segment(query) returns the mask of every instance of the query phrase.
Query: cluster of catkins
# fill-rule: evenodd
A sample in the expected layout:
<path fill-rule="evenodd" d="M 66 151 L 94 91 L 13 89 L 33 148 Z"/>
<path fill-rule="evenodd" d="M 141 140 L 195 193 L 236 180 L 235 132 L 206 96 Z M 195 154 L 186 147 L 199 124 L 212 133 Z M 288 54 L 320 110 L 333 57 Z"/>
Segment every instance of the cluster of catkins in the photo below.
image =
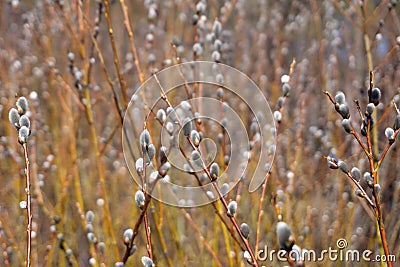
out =
<path fill-rule="evenodd" d="M 16 102 L 16 108 L 11 108 L 9 112 L 9 120 L 11 124 L 15 127 L 18 132 L 18 139 L 21 144 L 25 144 L 26 143 L 31 131 L 30 130 L 31 125 L 30 120 L 27 114 L 28 108 L 28 102 L 26 98 L 24 97 L 19 97 Z"/>

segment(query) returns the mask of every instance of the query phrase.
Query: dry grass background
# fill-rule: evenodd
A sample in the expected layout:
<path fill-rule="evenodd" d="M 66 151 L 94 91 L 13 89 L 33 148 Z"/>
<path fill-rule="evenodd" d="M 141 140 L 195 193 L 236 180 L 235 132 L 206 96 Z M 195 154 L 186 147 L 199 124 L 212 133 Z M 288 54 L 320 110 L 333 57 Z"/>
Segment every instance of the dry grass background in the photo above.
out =
<path fill-rule="evenodd" d="M 196 36 L 191 17 L 196 13 L 196 3 L 192 1 L 157 1 L 156 18 L 148 19 L 149 9 L 143 1 L 110 1 L 110 15 L 121 77 L 117 73 L 104 9 L 98 25 L 98 36 L 94 42 L 98 2 L 92 1 L 2 1 L 0 5 L 0 108 L 1 115 L 0 178 L 0 266 L 23 266 L 25 256 L 25 213 L 18 205 L 25 197 L 24 158 L 15 130 L 8 122 L 8 110 L 14 106 L 16 94 L 29 98 L 32 132 L 29 142 L 33 198 L 33 266 L 88 266 L 90 257 L 96 259 L 95 265 L 112 266 L 121 259 L 125 248 L 122 237 L 124 230 L 133 227 L 140 212 L 133 199 L 138 187 L 131 178 L 124 160 L 121 142 L 120 110 L 125 110 L 126 101 L 153 71 L 177 62 L 172 42 L 177 45 L 177 52 L 183 62 L 192 60 L 194 56 L 192 49 Z M 213 49 L 207 38 L 216 17 L 222 22 L 222 62 L 241 70 L 256 82 L 268 98 L 272 110 L 278 110 L 278 97 L 282 96 L 280 76 L 288 73 L 294 57 L 297 61 L 289 83 L 292 89 L 284 104 L 275 158 L 265 195 L 258 247 L 279 249 L 275 227 L 278 219 L 270 200 L 274 192 L 282 209 L 283 218 L 290 226 L 299 246 L 319 251 L 335 244 L 338 238 L 346 238 L 351 248 L 379 251 L 376 225 L 355 196 L 353 187 L 340 172 L 328 169 L 324 156 L 331 153 L 366 172 L 368 164 L 359 146 L 341 127 L 341 120 L 322 91 L 345 92 L 355 127 L 360 124 L 353 100 L 358 99 L 364 109 L 368 101 L 369 71 L 363 29 L 370 40 L 375 85 L 382 90 L 382 102 L 377 108 L 377 130 L 379 151 L 383 150 L 387 142 L 384 134 L 385 128 L 393 125 L 396 114 L 392 100 L 399 105 L 400 67 L 399 62 L 400 28 L 399 5 L 393 5 L 396 1 L 365 1 L 365 15 L 357 1 L 270 1 L 224 1 L 208 0 L 206 10 L 205 30 L 198 35 L 204 40 L 203 54 L 196 59 L 210 60 Z M 154 261 L 159 266 L 219 266 L 207 246 L 212 250 L 222 266 L 246 266 L 240 247 L 228 234 L 211 206 L 195 209 L 181 210 L 152 201 L 147 214 L 151 229 Z M 400 219 L 399 215 L 400 171 L 399 145 L 397 141 L 390 150 L 380 171 L 381 198 L 389 246 L 393 255 L 400 256 Z M 239 223 L 246 222 L 251 228 L 250 244 L 254 248 L 261 189 L 251 195 L 242 189 L 236 217 Z M 138 249 L 129 259 L 127 266 L 139 266 L 141 257 L 147 255 L 145 230 L 142 225 L 135 243 Z M 125 4 L 130 18 L 138 60 L 143 76 L 139 76 L 122 10 Z M 319 263 L 307 263 L 308 266 L 351 266 L 351 263 Z M 88 240 L 87 227 L 92 228 L 97 241 L 94 245 Z M 85 217 L 89 210 L 95 215 L 92 224 Z M 74 53 L 73 74 L 70 67 L 69 53 Z M 278 266 L 277 262 L 259 262 L 267 266 Z M 113 87 L 120 107 L 115 106 Z M 237 198 L 235 189 L 228 198 Z"/>

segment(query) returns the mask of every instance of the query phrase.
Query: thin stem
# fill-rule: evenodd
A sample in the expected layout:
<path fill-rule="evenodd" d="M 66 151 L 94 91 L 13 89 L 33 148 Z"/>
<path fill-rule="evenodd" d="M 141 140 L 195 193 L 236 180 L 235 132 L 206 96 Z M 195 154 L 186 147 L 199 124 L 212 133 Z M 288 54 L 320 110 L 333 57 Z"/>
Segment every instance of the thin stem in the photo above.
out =
<path fill-rule="evenodd" d="M 24 155 L 26 167 L 25 169 L 26 181 L 26 188 L 25 188 L 27 203 L 27 217 L 28 221 L 27 226 L 27 239 L 26 258 L 25 265 L 26 267 L 30 267 L 31 265 L 31 245 L 32 239 L 31 241 L 32 223 L 32 213 L 31 206 L 32 208 L 31 200 L 30 185 L 31 187 L 30 174 L 30 165 L 28 153 L 27 143 L 23 143 L 22 146 L 24 151 Z"/>
<path fill-rule="evenodd" d="M 138 73 L 140 83 L 142 84 L 144 81 L 144 76 L 142 72 L 140 67 L 139 60 L 135 44 L 134 36 L 130 23 L 129 15 L 128 14 L 128 10 L 124 0 L 120 0 L 120 2 L 122 9 L 124 17 L 124 23 L 126 30 L 127 30 L 130 41 L 130 46 L 132 53 L 134 57 L 134 62 L 136 69 Z"/>
<path fill-rule="evenodd" d="M 169 267 L 173 267 L 173 263 L 171 258 L 168 254 L 168 250 L 163 233 L 162 228 L 161 230 L 162 225 L 160 221 L 157 221 L 157 219 L 155 215 L 155 212 L 150 212 L 153 221 L 155 226 L 156 232 L 160 241 L 160 245 L 162 249 L 163 254 L 167 263 Z M 154 202 L 153 203 L 154 205 Z"/>
<path fill-rule="evenodd" d="M 114 63 L 117 73 L 118 79 L 120 83 L 123 98 L 125 105 L 127 104 L 128 100 L 125 81 L 122 76 L 119 65 L 119 60 L 116 46 L 114 36 L 110 15 L 109 0 L 105 0 L 104 2 L 105 6 L 105 15 L 107 23 L 109 36 L 110 38 L 113 53 Z"/>
<path fill-rule="evenodd" d="M 126 131 L 126 127 L 123 127 L 123 124 L 124 120 L 122 108 L 120 106 L 118 99 L 117 93 L 106 67 L 105 64 L 103 55 L 98 45 L 96 38 L 92 37 L 92 40 L 95 48 L 98 54 L 98 55 L 102 69 L 106 77 L 107 82 L 109 85 L 111 89 L 113 96 L 114 104 L 117 110 L 119 120 L 119 124 L 121 125 L 123 132 L 127 137 L 128 135 Z M 137 160 L 136 159 L 132 150 L 132 146 L 129 138 L 126 138 L 127 143 L 127 147 L 129 148 L 130 155 L 135 162 Z M 105 148 L 105 144 L 101 150 L 101 154 L 103 154 Z M 129 111 L 127 114 L 129 118 L 130 121 L 132 121 Z M 138 135 L 135 129 L 134 132 L 133 130 L 134 136 L 139 136 Z M 112 135 L 110 135 L 111 139 Z"/>
<path fill-rule="evenodd" d="M 400 115 L 400 111 L 398 107 L 397 106 L 396 102 L 393 100 L 392 102 L 396 111 L 397 115 Z"/>
<path fill-rule="evenodd" d="M 125 265 L 127 261 L 130 255 L 131 255 L 130 252 L 133 246 L 134 242 L 135 239 L 139 232 L 139 228 L 141 225 L 144 219 L 146 212 L 151 200 L 151 193 L 155 187 L 155 183 L 153 183 L 145 195 L 146 196 L 144 205 L 143 206 L 141 210 L 141 212 L 136 222 L 133 230 L 133 234 L 129 244 L 126 246 L 126 250 L 122 260 L 122 261 Z"/>
<path fill-rule="evenodd" d="M 221 227 L 225 243 L 225 245 L 228 257 L 229 262 L 229 266 L 232 267 L 234 266 L 233 257 L 231 257 L 231 253 L 232 249 L 231 248 L 230 241 L 228 233 L 227 228 L 222 225 L 222 227 Z"/>
<path fill-rule="evenodd" d="M 73 23 L 71 21 L 70 17 L 66 15 L 64 11 L 64 7 L 60 4 L 60 1 L 53 1 L 54 5 L 58 8 L 61 14 L 61 16 L 64 20 L 65 23 L 62 23 L 65 25 L 69 32 L 72 38 L 73 44 L 78 47 L 79 54 L 81 58 L 85 58 L 86 56 L 85 46 L 81 45 L 80 44 L 79 39 L 76 32 L 78 32 L 72 27 Z"/>
<path fill-rule="evenodd" d="M 199 240 L 202 240 L 205 247 L 207 251 L 209 251 L 215 262 L 218 266 L 222 266 L 221 262 L 219 261 L 218 257 L 215 253 L 211 247 L 206 241 L 200 230 L 193 220 L 191 216 L 184 208 L 180 208 L 181 212 L 182 212 L 189 223 L 195 231 L 199 238 Z"/>
<path fill-rule="evenodd" d="M 372 189 L 373 191 L 373 196 L 375 200 L 376 206 L 375 212 L 376 216 L 377 223 L 380 235 L 381 241 L 386 258 L 389 259 L 390 253 L 389 248 L 387 242 L 386 232 L 383 221 L 383 217 L 380 200 L 379 194 L 374 186 Z M 370 129 L 371 125 L 371 121 L 368 117 L 367 138 L 368 146 L 370 155 L 369 155 L 368 159 L 369 159 L 370 168 L 374 181 L 374 185 L 377 184 L 378 178 L 378 169 L 374 169 L 374 159 L 372 155 L 373 152 L 371 142 Z M 387 264 L 388 267 L 392 267 L 392 262 L 388 261 Z"/>
<path fill-rule="evenodd" d="M 327 95 L 327 96 L 332 104 L 336 105 L 336 102 L 332 96 L 329 92 L 325 90 L 325 91 L 322 92 L 326 95 Z"/>
<path fill-rule="evenodd" d="M 145 229 L 147 241 L 147 249 L 149 257 L 149 258 L 153 260 L 152 245 L 151 237 L 151 233 L 148 219 L 147 214 L 148 213 L 145 213 L 144 218 Z"/>
<path fill-rule="evenodd" d="M 357 133 L 351 125 L 351 132 L 350 132 L 354 137 L 357 141 L 365 153 L 368 158 L 369 156 L 369 152 L 360 138 Z"/>
<path fill-rule="evenodd" d="M 258 213 L 256 230 L 256 234 L 255 249 L 256 253 L 258 251 L 258 247 L 260 236 L 261 223 L 261 219 L 263 214 L 263 205 L 265 197 L 266 190 L 269 174 L 270 176 L 270 172 L 268 172 L 266 177 L 262 186 L 262 191 L 259 203 Z"/>

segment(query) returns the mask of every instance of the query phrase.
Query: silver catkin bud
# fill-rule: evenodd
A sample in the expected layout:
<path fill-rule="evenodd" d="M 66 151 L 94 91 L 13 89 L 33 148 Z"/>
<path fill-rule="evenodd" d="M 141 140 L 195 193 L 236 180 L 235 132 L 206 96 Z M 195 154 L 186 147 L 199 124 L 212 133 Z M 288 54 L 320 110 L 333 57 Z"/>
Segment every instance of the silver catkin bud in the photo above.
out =
<path fill-rule="evenodd" d="M 195 150 L 194 151 L 193 150 L 191 154 L 191 158 L 194 162 L 195 161 L 199 160 L 201 156 L 199 152 Z"/>
<path fill-rule="evenodd" d="M 364 176 L 364 179 L 368 186 L 371 188 L 374 186 L 374 178 L 372 177 L 370 172 L 365 172 L 363 178 Z"/>
<path fill-rule="evenodd" d="M 280 123 L 282 119 L 282 115 L 280 111 L 275 111 L 273 114 L 274 118 L 277 123 Z"/>
<path fill-rule="evenodd" d="M 351 175 L 356 181 L 360 181 L 361 179 L 361 172 L 357 167 L 353 167 L 351 171 Z"/>
<path fill-rule="evenodd" d="M 257 120 L 253 120 L 253 121 L 250 126 L 250 129 L 251 133 L 253 136 L 256 135 L 257 131 L 258 133 L 258 125 Z"/>
<path fill-rule="evenodd" d="M 72 249 L 66 249 L 65 251 L 65 255 L 68 257 L 70 257 L 73 253 Z"/>
<path fill-rule="evenodd" d="M 163 109 L 159 109 L 157 112 L 157 117 L 161 122 L 165 122 L 166 120 L 166 113 Z"/>
<path fill-rule="evenodd" d="M 105 248 L 106 247 L 104 242 L 99 242 L 98 244 L 99 250 L 104 256 Z"/>
<path fill-rule="evenodd" d="M 361 198 L 364 198 L 365 196 L 363 192 L 358 188 L 355 190 L 355 195 Z"/>
<path fill-rule="evenodd" d="M 340 104 L 344 104 L 345 102 L 345 94 L 343 92 L 339 91 L 335 96 L 335 100 L 337 104 L 338 102 L 339 106 Z"/>
<path fill-rule="evenodd" d="M 327 158 L 328 167 L 332 169 L 337 169 L 338 167 L 338 160 L 334 154 L 330 153 Z"/>
<path fill-rule="evenodd" d="M 371 103 L 372 103 L 376 106 L 378 105 L 381 98 L 381 93 L 380 89 L 376 87 L 371 90 L 370 99 Z"/>
<path fill-rule="evenodd" d="M 203 1 L 198 1 L 198 3 L 196 5 L 196 10 L 198 14 L 204 14 L 206 10 L 206 3 Z"/>
<path fill-rule="evenodd" d="M 366 112 L 367 116 L 371 116 L 375 109 L 375 105 L 373 103 L 369 103 L 366 107 Z"/>
<path fill-rule="evenodd" d="M 345 104 L 340 104 L 339 107 L 339 112 L 343 119 L 349 119 L 350 117 L 349 109 L 347 105 Z"/>
<path fill-rule="evenodd" d="M 290 250 L 292 245 L 293 245 L 291 239 L 291 231 L 289 227 L 286 223 L 281 221 L 282 222 L 278 222 L 277 227 L 277 232 L 279 244 L 281 249 L 288 250 Z"/>
<path fill-rule="evenodd" d="M 215 20 L 213 26 L 213 33 L 218 37 L 220 34 L 222 30 L 222 26 L 221 22 L 220 22 L 217 20 Z"/>
<path fill-rule="evenodd" d="M 9 120 L 11 124 L 15 127 L 18 127 L 19 125 L 20 116 L 17 110 L 18 109 L 12 108 L 11 108 L 9 112 Z"/>
<path fill-rule="evenodd" d="M 248 224 L 244 223 L 243 222 L 240 226 L 240 230 L 243 236 L 244 236 L 247 240 L 250 234 L 250 228 Z"/>
<path fill-rule="evenodd" d="M 184 171 L 190 174 L 194 174 L 195 172 L 195 171 L 190 164 L 184 164 L 183 167 Z"/>
<path fill-rule="evenodd" d="M 214 42 L 213 47 L 215 50 L 220 51 L 222 47 L 222 41 L 218 39 L 217 38 Z"/>
<path fill-rule="evenodd" d="M 224 129 L 227 128 L 228 122 L 227 118 L 222 118 L 221 122 L 220 122 Z"/>
<path fill-rule="evenodd" d="M 350 120 L 348 119 L 343 119 L 342 121 L 342 125 L 344 129 L 347 133 L 351 133 L 351 127 Z"/>
<path fill-rule="evenodd" d="M 125 230 L 123 234 L 123 240 L 125 245 L 131 244 L 130 243 L 130 242 L 133 236 L 133 229 L 129 228 Z"/>
<path fill-rule="evenodd" d="M 174 108 L 171 107 L 167 107 L 166 112 L 169 117 L 173 123 L 174 122 L 177 120 L 176 114 Z"/>
<path fill-rule="evenodd" d="M 92 210 L 88 210 L 90 211 L 87 211 L 86 216 L 86 222 L 89 223 L 93 223 L 94 219 L 95 216 L 93 211 Z"/>
<path fill-rule="evenodd" d="M 222 144 L 223 139 L 224 135 L 221 133 L 220 132 L 217 136 L 217 140 L 219 144 Z"/>
<path fill-rule="evenodd" d="M 182 130 L 183 130 L 183 134 L 187 137 L 191 135 L 190 134 L 192 130 L 192 123 L 190 119 L 188 118 L 186 118 L 183 123 Z"/>
<path fill-rule="evenodd" d="M 195 146 L 198 147 L 200 143 L 200 135 L 197 130 L 192 130 L 190 134 L 190 138 Z"/>
<path fill-rule="evenodd" d="M 25 127 L 27 126 L 22 126 L 19 130 L 19 134 L 18 138 L 20 143 L 23 144 L 27 142 L 27 139 L 29 135 L 29 128 Z"/>
<path fill-rule="evenodd" d="M 144 129 L 140 135 L 140 138 L 139 138 L 141 146 L 147 148 L 150 143 L 150 135 L 147 129 L 145 129 L 145 131 Z"/>
<path fill-rule="evenodd" d="M 193 46 L 193 51 L 197 56 L 201 56 L 203 53 L 203 48 L 200 43 L 195 43 Z"/>
<path fill-rule="evenodd" d="M 229 155 L 225 155 L 224 158 L 224 164 L 227 166 L 228 165 L 230 160 L 230 156 Z"/>
<path fill-rule="evenodd" d="M 221 54 L 217 51 L 213 51 L 211 56 L 212 60 L 212 61 L 216 62 L 220 62 L 221 58 Z"/>
<path fill-rule="evenodd" d="M 223 84 L 224 82 L 224 76 L 220 73 L 218 73 L 215 78 L 215 79 L 218 85 L 219 84 Z"/>
<path fill-rule="evenodd" d="M 75 57 L 74 53 L 70 52 L 69 52 L 67 56 L 68 56 L 68 60 L 70 61 L 74 61 Z"/>
<path fill-rule="evenodd" d="M 283 105 L 284 101 L 284 98 L 283 97 L 279 97 L 277 102 L 278 104 L 278 108 L 281 109 Z"/>
<path fill-rule="evenodd" d="M 224 91 L 223 88 L 219 87 L 216 92 L 217 96 L 218 99 L 222 99 L 224 95 Z"/>
<path fill-rule="evenodd" d="M 282 88 L 283 96 L 286 97 L 288 96 L 291 89 L 290 85 L 288 83 L 284 83 L 282 86 Z"/>
<path fill-rule="evenodd" d="M 379 194 L 381 190 L 381 188 L 380 184 L 376 184 L 375 183 L 374 188 L 377 194 Z"/>
<path fill-rule="evenodd" d="M 171 134 L 172 134 L 174 130 L 174 126 L 173 123 L 169 122 L 168 121 L 165 127 L 168 133 Z"/>
<path fill-rule="evenodd" d="M 228 209 L 227 214 L 229 217 L 234 217 L 236 213 L 237 209 L 237 202 L 235 201 L 230 201 L 228 205 Z"/>
<path fill-rule="evenodd" d="M 31 125 L 29 117 L 25 115 L 23 115 L 20 117 L 19 124 L 21 127 L 24 126 L 28 128 L 30 128 L 30 124 Z"/>
<path fill-rule="evenodd" d="M 97 241 L 97 239 L 94 233 L 91 232 L 87 234 L 88 241 L 93 244 L 95 244 Z"/>
<path fill-rule="evenodd" d="M 224 183 L 220 188 L 220 190 L 223 196 L 226 196 L 229 191 L 229 185 L 226 183 Z"/>
<path fill-rule="evenodd" d="M 395 122 L 393 126 L 393 128 L 396 132 L 399 128 L 400 130 L 400 115 L 397 115 L 395 119 Z"/>
<path fill-rule="evenodd" d="M 165 177 L 171 166 L 169 162 L 165 162 L 161 167 L 160 165 L 159 171 L 158 169 L 159 174 L 161 177 Z"/>
<path fill-rule="evenodd" d="M 210 174 L 213 181 L 217 179 L 219 176 L 219 167 L 218 163 L 216 163 L 214 162 L 210 167 Z"/>
<path fill-rule="evenodd" d="M 151 267 L 153 266 L 153 262 L 149 257 L 145 256 L 144 255 L 141 259 L 141 261 L 144 267 Z"/>
<path fill-rule="evenodd" d="M 144 168 L 143 163 L 143 158 L 139 158 L 136 160 L 135 167 L 137 172 L 140 177 L 143 173 Z"/>
<path fill-rule="evenodd" d="M 205 183 L 208 179 L 208 177 L 206 173 L 203 173 L 200 177 L 200 181 L 201 183 Z"/>
<path fill-rule="evenodd" d="M 89 233 L 94 231 L 94 228 L 92 223 L 91 222 L 87 222 L 89 223 L 86 223 L 86 228 L 85 226 L 86 233 Z"/>
<path fill-rule="evenodd" d="M 389 127 L 385 129 L 385 135 L 389 142 L 392 143 L 395 141 L 395 133 L 393 129 Z"/>
<path fill-rule="evenodd" d="M 348 172 L 349 174 L 349 169 L 347 165 L 344 161 L 339 161 L 338 164 L 339 169 L 343 172 L 347 174 Z"/>
<path fill-rule="evenodd" d="M 155 155 L 156 151 L 156 149 L 154 145 L 152 144 L 151 143 L 148 147 L 147 152 L 148 157 L 150 161 L 152 161 Z"/>
<path fill-rule="evenodd" d="M 187 101 L 181 101 L 180 103 L 180 107 L 185 110 L 188 111 L 190 111 L 192 108 L 191 104 Z"/>
<path fill-rule="evenodd" d="M 129 252 L 129 255 L 132 255 L 136 252 L 137 248 L 136 244 L 133 244 Z"/>
<path fill-rule="evenodd" d="M 135 195 L 135 201 L 138 207 L 141 209 L 144 207 L 145 201 L 145 197 L 144 193 L 140 190 L 138 190 Z"/>
<path fill-rule="evenodd" d="M 19 97 L 16 103 L 16 106 L 18 111 L 20 115 L 22 115 L 26 113 L 28 109 L 28 102 L 26 98 L 24 97 Z"/>

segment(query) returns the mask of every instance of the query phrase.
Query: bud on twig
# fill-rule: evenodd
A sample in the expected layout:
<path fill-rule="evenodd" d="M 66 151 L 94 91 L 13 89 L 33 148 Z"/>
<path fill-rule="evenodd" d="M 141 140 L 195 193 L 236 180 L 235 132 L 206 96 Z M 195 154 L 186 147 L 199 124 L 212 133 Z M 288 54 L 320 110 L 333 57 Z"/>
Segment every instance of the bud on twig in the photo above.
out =
<path fill-rule="evenodd" d="M 140 190 L 138 190 L 135 195 L 135 201 L 137 205 L 140 209 L 143 209 L 145 202 L 145 197 L 144 193 Z"/>
<path fill-rule="evenodd" d="M 215 181 L 219 176 L 219 166 L 218 164 L 214 162 L 211 166 L 210 169 L 210 174 L 213 181 Z"/>
<path fill-rule="evenodd" d="M 236 213 L 237 209 L 237 202 L 235 201 L 231 201 L 228 205 L 228 209 L 227 213 L 229 217 L 234 217 Z"/>

